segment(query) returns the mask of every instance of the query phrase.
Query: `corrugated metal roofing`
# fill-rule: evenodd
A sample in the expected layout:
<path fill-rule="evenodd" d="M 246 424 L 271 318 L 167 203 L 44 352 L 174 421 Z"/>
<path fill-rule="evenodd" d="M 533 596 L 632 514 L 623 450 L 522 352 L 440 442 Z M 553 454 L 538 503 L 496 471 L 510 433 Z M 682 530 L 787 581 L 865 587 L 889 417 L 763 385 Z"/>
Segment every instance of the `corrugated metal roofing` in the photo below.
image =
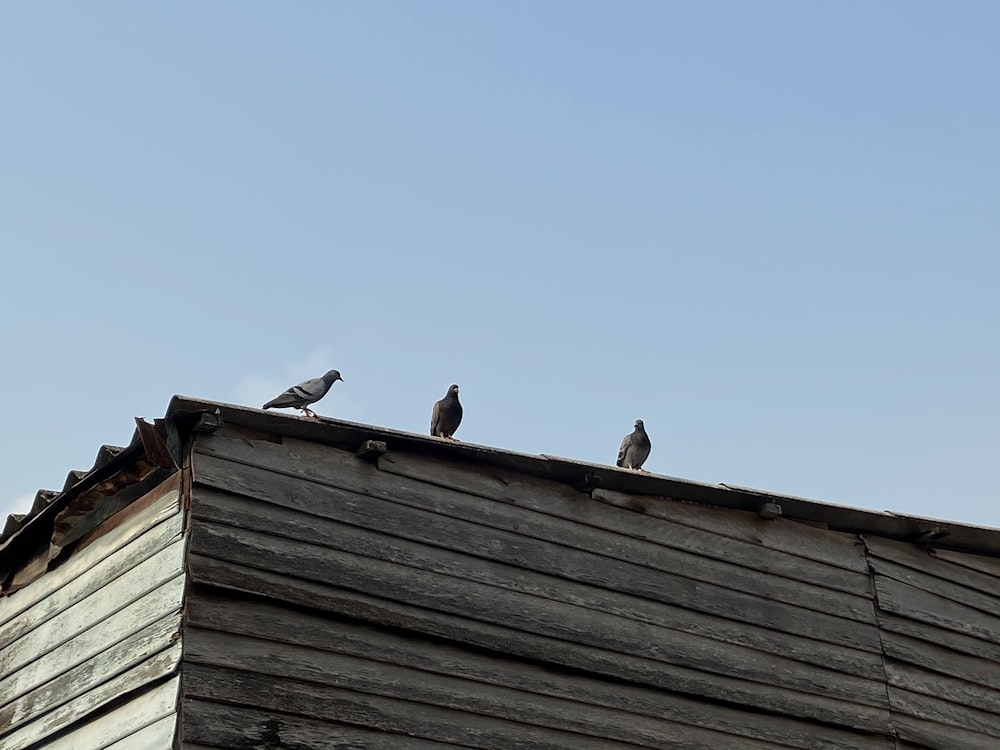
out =
<path fill-rule="evenodd" d="M 39 489 L 36 493 L 31 507 L 24 513 L 15 513 L 9 514 L 0 534 L 0 545 L 49 506 L 57 499 L 76 485 L 83 482 L 101 468 L 107 465 L 125 451 L 126 447 L 107 445 L 102 445 L 99 450 L 91 468 L 86 470 L 69 470 L 61 490 Z"/>
<path fill-rule="evenodd" d="M 585 491 L 597 490 L 676 499 L 767 514 L 780 513 L 783 517 L 823 525 L 833 530 L 872 535 L 1000 556 L 1000 529 L 970 525 L 891 512 L 872 511 L 732 485 L 706 484 L 657 474 L 641 474 L 612 466 L 584 462 L 551 455 L 525 454 L 467 443 L 447 441 L 398 430 L 323 417 L 314 419 L 177 395 L 171 401 L 164 419 L 157 422 L 170 425 L 180 417 L 202 412 L 221 415 L 223 422 L 274 434 L 356 450 L 368 440 L 385 442 L 389 449 L 437 455 L 491 466 L 498 466 L 569 484 Z M 90 470 L 70 472 L 61 491 L 40 490 L 28 512 L 9 516 L 0 535 L 0 553 L 4 552 L 13 538 L 60 499 L 97 481 L 107 467 L 143 447 L 138 429 L 129 447 L 102 446 Z M 178 431 L 167 429 L 167 445 Z"/>

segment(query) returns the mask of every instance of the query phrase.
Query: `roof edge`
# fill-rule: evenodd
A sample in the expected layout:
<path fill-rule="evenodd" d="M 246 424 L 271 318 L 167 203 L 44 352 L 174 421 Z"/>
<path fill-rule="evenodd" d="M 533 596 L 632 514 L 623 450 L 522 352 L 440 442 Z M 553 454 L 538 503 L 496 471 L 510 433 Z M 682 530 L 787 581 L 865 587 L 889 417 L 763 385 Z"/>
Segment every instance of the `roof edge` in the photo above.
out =
<path fill-rule="evenodd" d="M 393 448 L 515 470 L 589 491 L 595 488 L 637 495 L 659 497 L 757 513 L 766 518 L 779 514 L 783 517 L 804 522 L 825 524 L 831 530 L 857 534 L 869 534 L 903 541 L 1000 557 L 1000 529 L 892 512 L 870 510 L 734 485 L 703 483 L 664 475 L 639 473 L 604 464 L 597 464 L 545 454 L 529 454 L 470 443 L 445 441 L 425 435 L 320 416 L 314 419 L 175 394 L 170 402 L 165 417 L 200 411 L 219 412 L 223 421 L 254 429 L 352 450 L 369 440 L 383 441 Z"/>

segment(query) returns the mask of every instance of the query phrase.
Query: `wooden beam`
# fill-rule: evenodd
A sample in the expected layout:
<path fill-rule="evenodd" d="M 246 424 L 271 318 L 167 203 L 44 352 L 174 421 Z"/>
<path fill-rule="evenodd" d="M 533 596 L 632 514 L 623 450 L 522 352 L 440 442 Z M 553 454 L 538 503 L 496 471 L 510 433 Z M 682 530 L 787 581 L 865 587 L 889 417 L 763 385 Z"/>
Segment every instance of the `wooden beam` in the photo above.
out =
<path fill-rule="evenodd" d="M 355 452 L 357 457 L 370 462 L 377 462 L 378 458 L 386 453 L 388 449 L 386 441 L 370 440 L 366 440 L 359 445 Z"/>

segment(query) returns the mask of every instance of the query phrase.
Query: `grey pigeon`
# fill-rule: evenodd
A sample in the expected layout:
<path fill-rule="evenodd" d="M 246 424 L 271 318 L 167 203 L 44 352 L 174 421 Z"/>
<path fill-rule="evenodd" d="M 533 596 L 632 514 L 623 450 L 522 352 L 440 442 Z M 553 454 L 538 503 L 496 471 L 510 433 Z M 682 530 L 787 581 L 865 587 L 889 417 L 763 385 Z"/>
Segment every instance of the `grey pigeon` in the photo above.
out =
<path fill-rule="evenodd" d="M 451 384 L 444 398 L 436 402 L 433 407 L 430 428 L 430 432 L 432 436 L 455 440 L 453 436 L 460 424 L 463 416 L 463 409 L 458 397 L 460 387 L 456 384 Z"/>
<path fill-rule="evenodd" d="M 635 430 L 623 438 L 617 458 L 616 465 L 620 467 L 646 472 L 641 467 L 649 455 L 651 448 L 651 443 L 645 430 L 643 421 L 640 419 L 635 421 Z"/>
<path fill-rule="evenodd" d="M 339 380 L 343 382 L 343 378 L 338 370 L 330 370 L 319 378 L 309 379 L 289 388 L 280 395 L 263 405 L 262 409 L 291 407 L 302 410 L 303 414 L 310 417 L 316 417 L 315 413 L 308 406 L 318 401 L 326 395 L 334 383 Z"/>

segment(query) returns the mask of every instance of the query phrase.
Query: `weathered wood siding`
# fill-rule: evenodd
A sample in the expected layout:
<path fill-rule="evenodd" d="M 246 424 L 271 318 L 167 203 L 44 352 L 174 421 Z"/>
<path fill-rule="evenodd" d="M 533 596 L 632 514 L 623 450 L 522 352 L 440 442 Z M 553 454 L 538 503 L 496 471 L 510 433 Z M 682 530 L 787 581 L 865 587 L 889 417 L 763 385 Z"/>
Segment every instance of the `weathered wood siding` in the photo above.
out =
<path fill-rule="evenodd" d="M 84 750 L 140 748 L 150 750 L 173 747 L 181 644 L 179 639 L 184 580 L 184 516 L 180 506 L 177 475 L 95 529 L 65 562 L 0 602 L 0 750 L 16 750 L 32 747 Z"/>
<path fill-rule="evenodd" d="M 913 545 L 868 536 L 864 537 L 875 582 L 880 630 L 885 652 L 892 720 L 901 735 L 921 747 L 990 750 L 1000 749 L 1000 559 L 943 550 L 929 552 Z"/>
<path fill-rule="evenodd" d="M 281 443 L 228 435 L 225 431 L 196 441 L 189 569 L 193 584 L 185 633 L 184 726 L 186 746 L 249 748 L 279 739 L 302 747 L 430 748 L 447 744 L 477 748 L 807 748 L 838 749 L 897 748 L 868 558 L 861 539 L 785 520 L 765 521 L 746 513 L 595 491 L 596 500 L 562 485 L 511 472 L 389 452 L 374 466 L 345 451 L 290 439 Z"/>

